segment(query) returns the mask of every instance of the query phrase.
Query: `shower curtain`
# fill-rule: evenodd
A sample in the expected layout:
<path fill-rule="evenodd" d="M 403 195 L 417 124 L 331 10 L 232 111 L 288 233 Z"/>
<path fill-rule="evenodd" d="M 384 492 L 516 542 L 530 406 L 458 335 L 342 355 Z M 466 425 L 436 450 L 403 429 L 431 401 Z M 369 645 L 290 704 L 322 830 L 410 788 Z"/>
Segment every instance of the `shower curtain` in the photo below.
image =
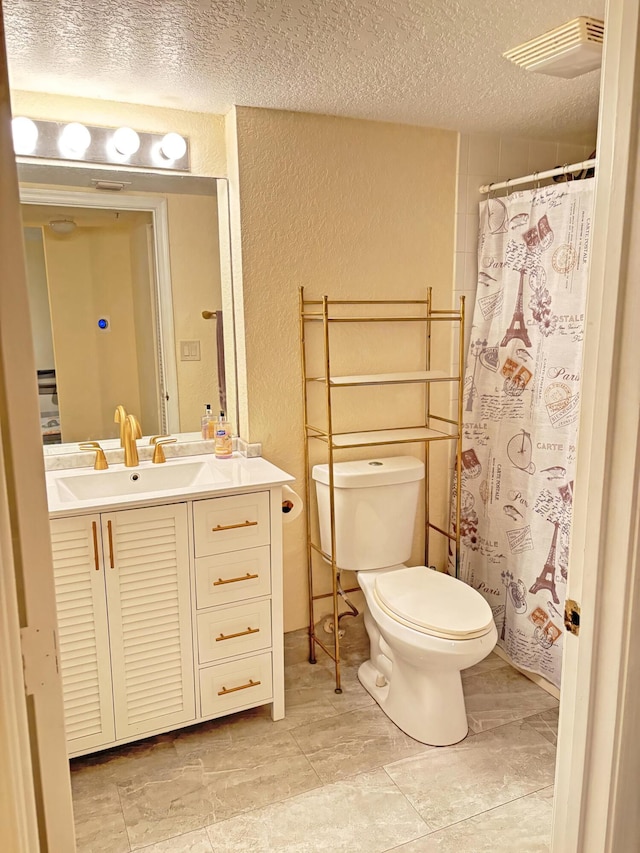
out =
<path fill-rule="evenodd" d="M 480 204 L 477 293 L 465 376 L 461 494 L 461 546 L 460 577 L 483 594 L 493 609 L 501 646 L 518 666 L 541 675 L 559 687 L 560 681 L 564 606 L 571 521 L 583 333 L 594 179 L 514 193 L 507 197 L 486 200 Z"/>

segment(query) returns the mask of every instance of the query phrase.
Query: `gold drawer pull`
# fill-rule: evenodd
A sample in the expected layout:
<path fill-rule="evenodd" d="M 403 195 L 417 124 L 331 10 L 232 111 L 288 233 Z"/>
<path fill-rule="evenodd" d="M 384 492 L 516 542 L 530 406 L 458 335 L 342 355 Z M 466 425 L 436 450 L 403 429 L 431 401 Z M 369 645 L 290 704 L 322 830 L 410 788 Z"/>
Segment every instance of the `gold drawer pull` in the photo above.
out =
<path fill-rule="evenodd" d="M 221 634 L 216 638 L 216 642 L 227 640 L 256 633 L 257 633 L 261 630 L 258 628 L 254 629 L 249 626 L 246 631 L 244 631 L 228 635 Z"/>
<path fill-rule="evenodd" d="M 99 554 L 97 532 L 97 522 L 93 520 L 92 524 L 93 542 L 94 550 L 94 554 L 95 570 L 99 571 L 100 567 L 99 560 Z"/>
<path fill-rule="evenodd" d="M 244 576 L 236 577 L 235 578 L 225 579 L 219 578 L 217 581 L 213 582 L 213 586 L 215 586 L 232 583 L 243 581 L 251 579 L 257 579 L 260 575 L 248 573 Z"/>
<path fill-rule="evenodd" d="M 215 528 L 212 528 L 212 532 L 220 532 L 226 530 L 241 528 L 252 526 L 257 526 L 258 522 L 246 520 L 245 522 L 223 526 L 218 524 Z"/>
<path fill-rule="evenodd" d="M 113 542 L 112 525 L 112 521 L 108 520 L 107 524 L 108 532 L 109 556 L 110 564 L 110 568 L 114 570 L 114 557 Z"/>
<path fill-rule="evenodd" d="M 249 683 L 236 687 L 227 689 L 227 688 L 223 686 L 222 690 L 218 692 L 218 696 L 222 696 L 230 693 L 256 686 L 258 686 L 262 683 L 259 681 L 254 681 L 250 678 Z"/>

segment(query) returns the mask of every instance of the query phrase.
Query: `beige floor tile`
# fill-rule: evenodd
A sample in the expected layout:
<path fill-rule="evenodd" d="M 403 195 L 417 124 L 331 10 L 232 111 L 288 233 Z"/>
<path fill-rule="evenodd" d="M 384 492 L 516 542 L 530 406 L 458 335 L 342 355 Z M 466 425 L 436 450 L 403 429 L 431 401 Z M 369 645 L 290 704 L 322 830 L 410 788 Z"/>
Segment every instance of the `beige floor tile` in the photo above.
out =
<path fill-rule="evenodd" d="M 439 829 L 529 794 L 553 783 L 555 758 L 555 748 L 541 735 L 521 721 L 468 738 L 455 746 L 432 749 L 421 755 L 391 764 L 384 767 L 389 775 L 432 829 Z"/>
<path fill-rule="evenodd" d="M 110 783 L 125 784 L 140 779 L 152 778 L 155 772 L 180 765 L 180 760 L 174 746 L 174 733 L 149 738 L 105 751 L 71 760 L 71 776 L 73 781 L 88 777 L 94 779 L 98 783 L 106 784 Z"/>
<path fill-rule="evenodd" d="M 526 718 L 526 723 L 531 726 L 550 742 L 555 745 L 557 744 L 559 712 L 559 708 L 553 708 L 540 714 Z"/>
<path fill-rule="evenodd" d="M 109 814 L 75 821 L 76 845 L 77 853 L 128 853 L 131 849 L 122 812 Z"/>
<path fill-rule="evenodd" d="M 279 729 L 257 738 L 241 738 L 227 746 L 213 744 L 206 748 L 201 747 L 185 757 L 188 761 L 200 759 L 203 769 L 203 781 L 213 806 L 216 821 L 290 797 L 320 786 L 322 782 L 291 734 L 287 730 Z"/>
<path fill-rule="evenodd" d="M 552 801 L 545 791 L 529 795 L 401 846 L 394 848 L 394 853 L 548 853 L 551 839 Z"/>
<path fill-rule="evenodd" d="M 507 668 L 511 669 L 510 665 L 496 654 L 493 652 L 484 659 L 472 667 L 462 671 L 463 680 L 470 677 L 481 675 L 494 670 Z"/>
<path fill-rule="evenodd" d="M 376 768 L 393 761 L 434 749 L 414 740 L 405 734 L 381 712 L 378 706 L 369 707 L 338 715 L 332 718 L 294 729 L 292 733 L 313 767 L 324 782 L 330 782 Z"/>
<path fill-rule="evenodd" d="M 549 853 L 551 837 L 552 806 L 547 797 L 535 793 L 428 835 L 413 842 L 394 848 L 394 853 Z"/>
<path fill-rule="evenodd" d="M 77 849 L 80 853 L 128 853 L 130 847 L 122 808 L 116 783 L 103 784 L 100 778 L 92 774 L 79 775 L 75 774 L 72 778 L 73 807 Z"/>
<path fill-rule="evenodd" d="M 338 853 L 380 853 L 424 834 L 428 830 L 424 823 L 382 770 L 378 770 L 325 786 L 313 791 L 214 825 L 207 828 L 215 853 L 319 853 L 324 850 Z"/>
<path fill-rule="evenodd" d="M 195 761 L 180 768 L 155 773 L 145 782 L 138 782 L 119 787 L 124 816 L 132 851 L 203 827 L 216 819 L 214 805 L 204 781 L 204 772 L 201 762 Z"/>
<path fill-rule="evenodd" d="M 289 632 L 284 635 L 285 672 L 288 667 L 296 663 L 308 662 L 309 654 L 309 646 L 308 629 L 304 628 L 295 631 Z"/>
<path fill-rule="evenodd" d="M 219 727 L 204 725 L 202 731 L 183 733 L 174 741 L 183 766 L 156 773 L 145 783 L 136 782 L 119 788 L 125 821 L 133 850 L 175 836 L 320 786 L 321 781 L 289 731 L 273 725 L 253 731 L 249 720 L 244 719 Z"/>
<path fill-rule="evenodd" d="M 141 848 L 141 853 L 214 853 L 212 846 L 205 828 L 200 830 L 171 838 L 157 844 Z"/>
<path fill-rule="evenodd" d="M 557 707 L 559 701 L 508 665 L 465 677 L 463 683 L 467 714 L 470 727 L 476 732 L 481 732 Z"/>

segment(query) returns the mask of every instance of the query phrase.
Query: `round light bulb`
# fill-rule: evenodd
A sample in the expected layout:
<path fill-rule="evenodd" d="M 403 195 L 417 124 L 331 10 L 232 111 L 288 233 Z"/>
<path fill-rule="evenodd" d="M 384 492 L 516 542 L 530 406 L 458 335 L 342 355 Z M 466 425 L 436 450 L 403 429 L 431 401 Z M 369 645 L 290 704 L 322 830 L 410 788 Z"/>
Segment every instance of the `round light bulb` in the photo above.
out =
<path fill-rule="evenodd" d="M 185 155 L 187 148 L 186 140 L 179 134 L 174 132 L 170 132 L 164 136 L 160 144 L 160 150 L 163 156 L 168 160 L 174 161 L 180 159 Z"/>
<path fill-rule="evenodd" d="M 32 153 L 35 149 L 39 133 L 37 126 L 31 119 L 24 117 L 15 117 L 12 122 L 12 130 L 14 149 L 15 153 L 21 155 L 27 155 Z"/>
<path fill-rule="evenodd" d="M 113 133 L 113 143 L 116 150 L 121 156 L 131 156 L 139 150 L 140 146 L 140 138 L 137 132 L 131 128 L 127 127 L 120 127 Z"/>
<path fill-rule="evenodd" d="M 91 143 L 91 134 L 87 127 L 77 122 L 73 122 L 64 126 L 60 139 L 60 144 L 63 149 L 74 155 L 82 156 Z"/>

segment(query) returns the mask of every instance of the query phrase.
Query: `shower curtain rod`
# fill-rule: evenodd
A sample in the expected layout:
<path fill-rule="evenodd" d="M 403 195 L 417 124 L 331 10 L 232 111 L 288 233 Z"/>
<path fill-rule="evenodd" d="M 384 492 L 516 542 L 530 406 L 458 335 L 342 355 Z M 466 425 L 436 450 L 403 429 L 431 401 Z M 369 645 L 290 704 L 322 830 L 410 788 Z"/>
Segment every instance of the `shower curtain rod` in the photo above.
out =
<path fill-rule="evenodd" d="M 596 163 L 596 159 L 590 159 L 574 164 L 565 164 L 564 166 L 534 173 L 526 176 L 480 186 L 479 192 L 483 194 L 492 191 L 511 187 L 564 174 L 591 168 L 595 167 Z"/>

